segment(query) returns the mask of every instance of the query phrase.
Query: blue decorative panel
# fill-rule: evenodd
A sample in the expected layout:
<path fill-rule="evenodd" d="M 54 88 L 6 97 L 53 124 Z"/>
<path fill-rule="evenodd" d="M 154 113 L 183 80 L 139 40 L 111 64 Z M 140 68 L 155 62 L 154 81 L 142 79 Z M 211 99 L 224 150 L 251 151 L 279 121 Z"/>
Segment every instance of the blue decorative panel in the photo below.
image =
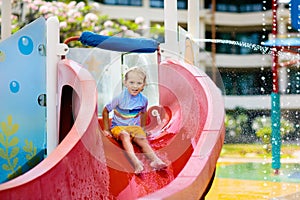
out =
<path fill-rule="evenodd" d="M 291 0 L 291 22 L 292 26 L 294 29 L 299 31 L 300 29 L 300 1 L 298 0 Z"/>
<path fill-rule="evenodd" d="M 46 39 L 46 24 L 44 18 L 39 18 L 10 37 L 0 43 L 0 182 L 4 182 L 24 173 L 36 165 L 44 158 L 46 146 L 46 95 L 46 57 L 45 53 Z"/>

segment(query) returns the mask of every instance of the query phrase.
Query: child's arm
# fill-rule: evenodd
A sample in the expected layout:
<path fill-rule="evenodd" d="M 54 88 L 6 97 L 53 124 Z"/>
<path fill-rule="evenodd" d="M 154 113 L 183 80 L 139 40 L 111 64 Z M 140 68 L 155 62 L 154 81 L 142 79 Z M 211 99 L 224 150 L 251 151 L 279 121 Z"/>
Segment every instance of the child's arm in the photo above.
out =
<path fill-rule="evenodd" d="M 109 113 L 106 107 L 105 107 L 102 112 L 103 123 L 103 127 L 104 135 L 107 136 L 111 136 L 111 134 L 109 128 Z"/>

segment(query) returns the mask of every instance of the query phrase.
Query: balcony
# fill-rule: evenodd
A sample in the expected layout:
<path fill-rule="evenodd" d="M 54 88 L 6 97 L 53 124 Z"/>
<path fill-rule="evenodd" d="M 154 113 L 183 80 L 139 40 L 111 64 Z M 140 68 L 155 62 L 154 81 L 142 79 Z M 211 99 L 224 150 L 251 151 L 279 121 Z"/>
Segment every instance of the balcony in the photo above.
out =
<path fill-rule="evenodd" d="M 270 110 L 271 108 L 271 99 L 270 95 L 262 95 L 258 96 L 224 96 L 225 102 L 225 108 L 228 109 L 233 109 L 237 107 L 242 107 L 246 109 L 253 110 Z M 300 101 L 299 95 L 281 95 L 280 98 L 281 109 L 285 109 L 286 110 L 290 109 L 291 110 L 295 109 L 299 109 Z"/>

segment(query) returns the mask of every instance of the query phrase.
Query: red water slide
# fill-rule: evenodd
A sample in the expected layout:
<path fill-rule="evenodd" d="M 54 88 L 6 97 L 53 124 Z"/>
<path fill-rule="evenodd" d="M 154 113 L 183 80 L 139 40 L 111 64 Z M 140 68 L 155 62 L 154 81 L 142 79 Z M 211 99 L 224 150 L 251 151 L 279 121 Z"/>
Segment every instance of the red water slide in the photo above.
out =
<path fill-rule="evenodd" d="M 153 172 L 147 164 L 147 159 L 141 154 L 137 154 L 145 164 L 145 172 L 138 175 L 134 174 L 132 166 L 122 148 L 115 140 L 103 136 L 101 132 L 101 121 L 98 117 L 96 83 L 89 72 L 72 60 L 63 59 L 58 65 L 58 88 L 60 100 L 58 107 L 60 112 L 59 121 L 59 132 L 60 144 L 46 159 L 26 173 L 12 180 L 0 185 L 0 199 L 132 199 L 198 199 L 203 198 L 213 179 L 216 165 L 223 143 L 225 134 L 224 119 L 225 113 L 222 96 L 220 91 L 205 73 L 188 64 L 171 60 L 160 63 L 158 71 L 159 105 L 149 108 L 149 119 L 147 130 L 155 133 L 155 137 L 150 139 L 150 143 L 157 153 L 168 165 L 167 169 Z"/>

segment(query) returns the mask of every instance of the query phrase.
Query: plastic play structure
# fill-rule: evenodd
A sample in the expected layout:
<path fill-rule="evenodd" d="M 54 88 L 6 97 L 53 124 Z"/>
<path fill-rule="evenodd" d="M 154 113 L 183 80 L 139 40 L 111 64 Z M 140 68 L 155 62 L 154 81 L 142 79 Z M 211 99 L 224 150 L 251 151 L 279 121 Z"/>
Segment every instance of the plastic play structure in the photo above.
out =
<path fill-rule="evenodd" d="M 149 118 L 147 130 L 159 133 L 148 140 L 160 157 L 168 163 L 167 169 L 153 172 L 147 164 L 147 159 L 141 154 L 137 155 L 145 162 L 145 172 L 140 175 L 136 175 L 120 144 L 111 138 L 104 137 L 101 130 L 102 121 L 98 114 L 98 99 L 103 98 L 98 94 L 96 80 L 84 66 L 66 56 L 69 49 L 67 45 L 59 43 L 58 34 L 58 21 L 56 17 L 46 20 L 40 18 L 0 43 L 0 83 L 1 97 L 0 158 L 1 170 L 0 199 L 157 199 L 203 199 L 210 187 L 213 180 L 217 161 L 223 144 L 225 133 L 224 120 L 225 112 L 221 92 L 204 72 L 183 60 L 161 57 L 160 44 L 150 39 L 135 39 L 100 36 L 86 31 L 77 39 L 84 44 L 114 51 L 145 53 L 156 52 L 158 56 L 158 83 L 158 104 L 150 107 L 148 111 Z"/>

